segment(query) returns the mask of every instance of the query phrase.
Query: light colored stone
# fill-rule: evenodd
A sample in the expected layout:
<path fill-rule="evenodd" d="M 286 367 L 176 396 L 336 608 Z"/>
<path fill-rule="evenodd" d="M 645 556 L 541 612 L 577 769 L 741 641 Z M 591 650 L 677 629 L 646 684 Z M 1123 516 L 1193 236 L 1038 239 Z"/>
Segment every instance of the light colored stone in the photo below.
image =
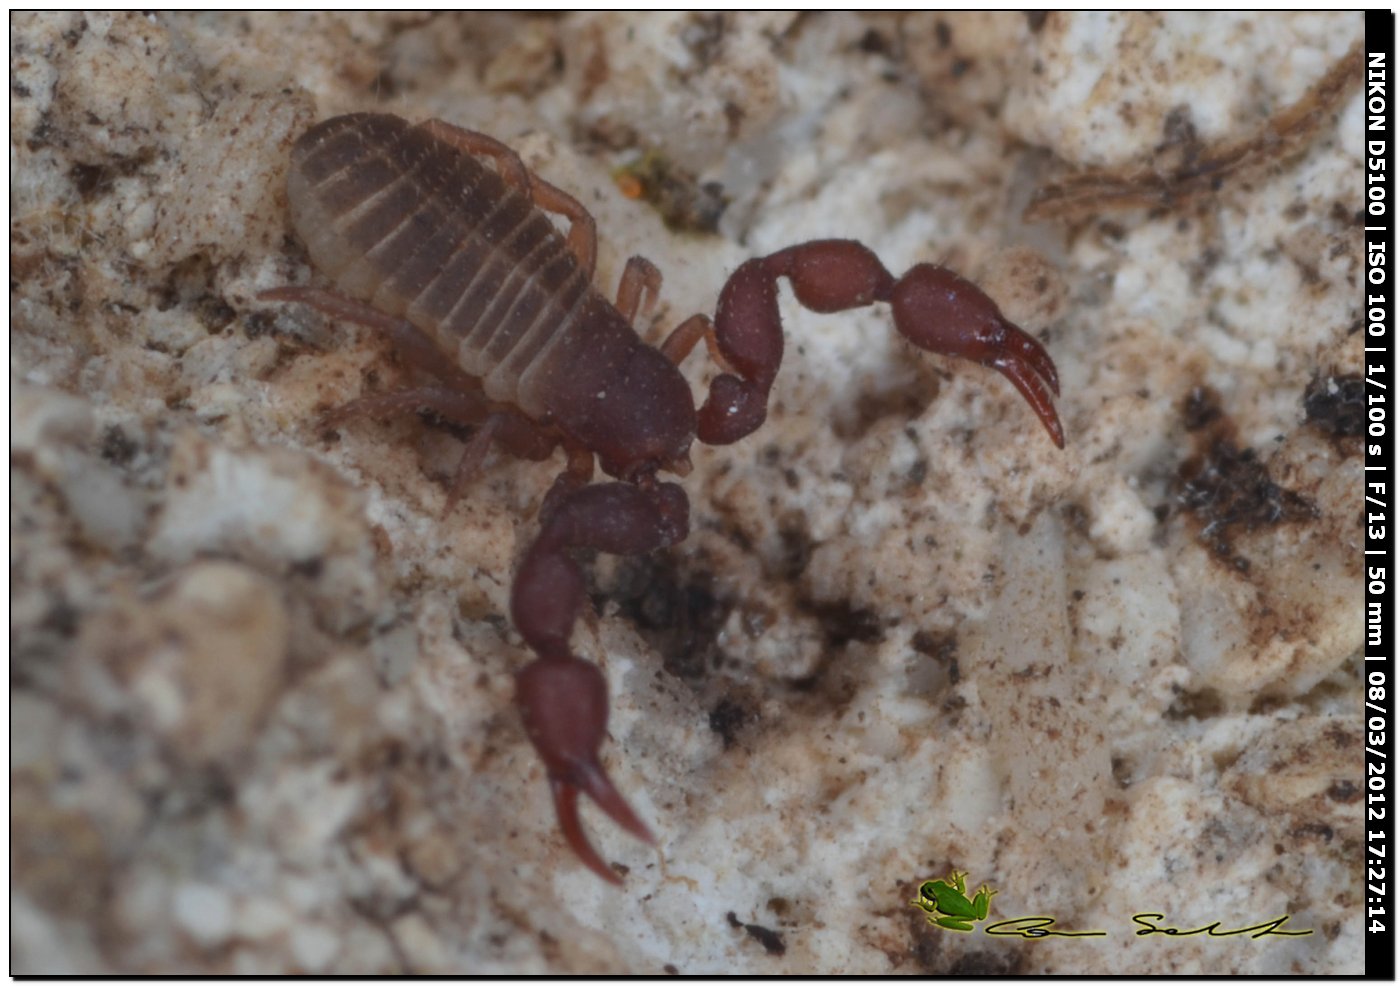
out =
<path fill-rule="evenodd" d="M 218 887 L 202 883 L 187 883 L 176 887 L 172 901 L 175 922 L 201 945 L 207 947 L 219 944 L 226 940 L 233 931 L 233 904 L 228 894 Z"/>

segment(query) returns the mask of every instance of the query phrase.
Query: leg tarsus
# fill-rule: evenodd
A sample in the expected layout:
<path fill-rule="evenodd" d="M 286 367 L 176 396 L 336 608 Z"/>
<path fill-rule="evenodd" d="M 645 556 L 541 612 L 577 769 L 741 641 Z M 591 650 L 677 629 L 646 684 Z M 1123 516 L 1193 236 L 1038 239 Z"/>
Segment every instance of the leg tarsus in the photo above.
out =
<path fill-rule="evenodd" d="M 457 468 L 443 511 L 444 518 L 449 515 L 471 484 L 480 474 L 484 460 L 494 444 L 516 457 L 537 460 L 548 458 L 558 444 L 557 438 L 517 411 L 497 409 L 491 411 L 467 442 Z M 435 409 L 446 420 L 462 423 L 467 423 Z"/>
<path fill-rule="evenodd" d="M 738 372 L 725 357 L 721 349 L 713 321 L 707 315 L 697 314 L 685 320 L 670 333 L 658 348 L 673 364 L 680 365 L 702 338 L 712 361 L 725 373 L 734 374 Z"/>
<path fill-rule="evenodd" d="M 443 519 L 450 515 L 467 488 L 479 474 L 485 459 L 501 427 L 502 415 L 498 413 L 492 413 L 487 418 L 466 443 L 442 512 Z"/>
<path fill-rule="evenodd" d="M 586 278 L 591 281 L 595 270 L 597 246 L 596 223 L 591 214 L 572 196 L 531 172 L 531 194 L 535 203 L 542 209 L 565 216 L 571 222 L 566 238 L 568 247 L 574 254 Z"/>
<path fill-rule="evenodd" d="M 627 262 L 620 279 L 615 306 L 629 324 L 634 325 L 639 312 L 644 316 L 649 313 L 657 299 L 662 282 L 662 273 L 652 262 L 638 255 L 633 255 Z"/>

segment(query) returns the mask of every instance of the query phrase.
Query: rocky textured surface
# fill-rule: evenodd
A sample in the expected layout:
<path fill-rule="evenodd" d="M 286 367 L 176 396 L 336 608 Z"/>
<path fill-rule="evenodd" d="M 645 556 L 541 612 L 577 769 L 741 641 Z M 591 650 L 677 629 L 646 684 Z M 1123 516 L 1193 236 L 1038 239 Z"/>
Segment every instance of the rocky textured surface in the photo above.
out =
<path fill-rule="evenodd" d="M 168 15 L 14 14 L 11 37 L 11 889 L 13 971 L 38 972 L 1359 972 L 1360 707 L 1359 402 L 1361 103 L 1345 61 L 1363 26 L 1359 15 L 568 15 Z M 290 142 L 315 119 L 371 106 L 493 133 L 597 215 L 602 285 L 640 252 L 667 275 L 652 335 L 712 306 L 726 275 L 744 258 L 817 236 L 861 238 L 894 269 L 941 260 L 979 281 L 1059 362 L 1068 448 L 1057 452 L 1007 383 L 990 371 L 910 352 L 880 309 L 818 317 L 784 301 L 789 351 L 766 428 L 738 446 L 697 452 L 691 539 L 655 559 L 598 559 L 577 649 L 605 667 L 614 694 L 608 769 L 661 839 L 654 853 L 588 814 L 602 851 L 628 874 L 620 892 L 580 868 L 558 839 L 542 774 L 511 708 L 512 672 L 527 658 L 506 617 L 511 571 L 559 463 L 498 462 L 447 520 L 439 518 L 463 434 L 415 418 L 319 427 L 326 409 L 406 377 L 372 332 L 255 298 L 261 289 L 315 278 L 287 231 L 282 184 Z M 1043 913 L 1107 938 L 1027 942 L 930 928 L 909 902 L 919 883 L 957 868 L 995 887 L 994 918 Z M 1304 938 L 1138 938 L 1126 916 L 1145 910 L 1178 927 L 1251 925 L 1286 913 Z M 698 389 L 712 371 L 700 353 L 686 367 Z"/>

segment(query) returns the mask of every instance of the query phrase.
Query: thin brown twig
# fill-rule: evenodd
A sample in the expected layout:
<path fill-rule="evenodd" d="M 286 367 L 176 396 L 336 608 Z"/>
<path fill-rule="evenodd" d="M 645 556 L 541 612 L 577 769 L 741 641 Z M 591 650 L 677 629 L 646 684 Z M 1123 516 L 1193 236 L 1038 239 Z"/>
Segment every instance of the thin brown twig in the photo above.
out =
<path fill-rule="evenodd" d="M 1227 179 L 1287 157 L 1307 147 L 1353 86 L 1362 80 L 1363 46 L 1359 41 L 1343 56 L 1337 60 L 1300 100 L 1270 117 L 1260 129 L 1245 138 L 1201 145 L 1188 133 L 1181 142 L 1167 144 L 1147 163 L 1083 172 L 1038 188 L 1023 216 L 1027 222 L 1073 219 L 1096 213 L 1139 207 L 1170 208 L 1200 194 L 1217 191 Z"/>

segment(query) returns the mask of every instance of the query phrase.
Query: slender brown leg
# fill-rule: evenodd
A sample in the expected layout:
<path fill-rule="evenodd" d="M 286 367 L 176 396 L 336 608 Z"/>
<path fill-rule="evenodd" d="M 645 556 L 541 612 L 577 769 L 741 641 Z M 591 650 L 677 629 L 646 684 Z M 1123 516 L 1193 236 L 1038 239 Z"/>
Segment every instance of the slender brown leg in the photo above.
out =
<path fill-rule="evenodd" d="M 570 228 L 566 238 L 568 247 L 574 254 L 586 277 L 591 281 L 595 271 L 597 246 L 596 223 L 591 214 L 572 196 L 536 175 L 531 173 L 531 190 L 534 201 L 542 209 L 565 216 L 570 222 Z"/>
<path fill-rule="evenodd" d="M 616 307 L 629 324 L 635 325 L 637 314 L 647 315 L 656 302 L 662 282 L 661 271 L 652 263 L 642 256 L 633 256 L 628 260 L 620 280 L 617 296 Z"/>
<path fill-rule="evenodd" d="M 410 365 L 465 391 L 479 391 L 480 386 L 476 379 L 460 369 L 429 336 L 408 321 L 387 315 L 364 303 L 327 290 L 300 286 L 284 286 L 259 293 L 259 300 L 280 301 L 304 304 L 334 318 L 367 326 L 388 336 L 395 350 Z"/>
<path fill-rule="evenodd" d="M 591 280 L 596 265 L 596 224 L 592 216 L 574 197 L 529 171 L 515 151 L 500 141 L 485 134 L 464 129 L 440 120 L 430 120 L 419 126 L 432 136 L 451 144 L 470 154 L 491 158 L 508 184 L 530 197 L 542 209 L 562 215 L 570 221 L 567 243 L 587 277 Z"/>
<path fill-rule="evenodd" d="M 500 427 L 502 416 L 498 413 L 489 415 L 484 423 L 479 427 L 466 444 L 445 503 L 442 515 L 444 518 L 450 515 L 466 489 L 478 475 Z"/>
<path fill-rule="evenodd" d="M 466 444 L 443 509 L 443 518 L 450 514 L 470 486 L 480 474 L 486 457 L 494 444 L 512 455 L 537 461 L 547 458 L 557 445 L 556 437 L 517 411 L 499 408 L 490 411 Z M 448 420 L 463 423 L 467 422 L 440 406 L 432 409 Z M 467 409 L 464 401 L 461 409 Z"/>
<path fill-rule="evenodd" d="M 661 343 L 659 350 L 673 363 L 679 366 L 702 338 L 705 342 L 711 359 L 723 372 L 732 373 L 736 372 L 721 351 L 714 324 L 708 316 L 697 314 L 685 320 Z"/>
<path fill-rule="evenodd" d="M 342 405 L 322 417 L 322 425 L 337 427 L 354 418 L 378 415 L 397 415 L 429 411 L 449 422 L 477 427 L 467 442 L 443 510 L 444 517 L 450 513 L 471 481 L 476 477 L 493 441 L 498 437 L 507 414 L 499 411 L 492 412 L 488 401 L 476 394 L 466 393 L 447 387 L 419 387 L 365 396 Z"/>
<path fill-rule="evenodd" d="M 437 119 L 420 123 L 419 128 L 431 136 L 457 147 L 470 155 L 489 157 L 496 163 L 497 169 L 509 185 L 524 194 L 529 194 L 531 184 L 528 170 L 516 152 L 506 144 L 486 134 L 462 128 Z"/>

